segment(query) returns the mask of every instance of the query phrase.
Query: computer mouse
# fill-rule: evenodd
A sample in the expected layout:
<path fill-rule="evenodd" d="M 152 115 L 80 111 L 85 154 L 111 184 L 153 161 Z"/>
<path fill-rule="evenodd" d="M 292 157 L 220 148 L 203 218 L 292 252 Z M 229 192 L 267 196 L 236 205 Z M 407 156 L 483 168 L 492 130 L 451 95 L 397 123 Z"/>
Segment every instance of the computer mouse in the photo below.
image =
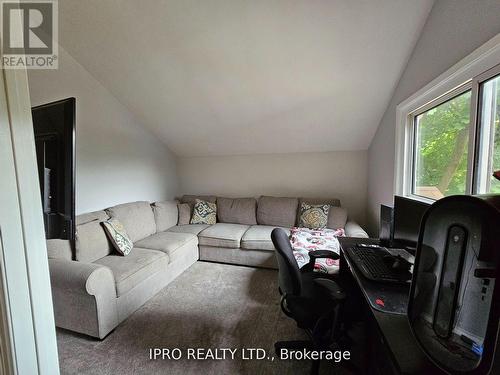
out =
<path fill-rule="evenodd" d="M 403 259 L 396 259 L 392 265 L 392 267 L 391 268 L 397 272 L 407 272 L 409 269 L 411 265 L 411 264 L 407 262 Z"/>
<path fill-rule="evenodd" d="M 387 255 L 383 257 L 383 260 L 388 267 L 395 272 L 399 273 L 403 273 L 408 272 L 411 266 L 411 264 L 401 257 L 399 256 L 397 256 Z"/>
<path fill-rule="evenodd" d="M 384 263 L 386 264 L 388 268 L 392 268 L 395 262 L 396 258 L 394 256 L 390 255 L 384 255 L 382 259 L 383 259 Z"/>

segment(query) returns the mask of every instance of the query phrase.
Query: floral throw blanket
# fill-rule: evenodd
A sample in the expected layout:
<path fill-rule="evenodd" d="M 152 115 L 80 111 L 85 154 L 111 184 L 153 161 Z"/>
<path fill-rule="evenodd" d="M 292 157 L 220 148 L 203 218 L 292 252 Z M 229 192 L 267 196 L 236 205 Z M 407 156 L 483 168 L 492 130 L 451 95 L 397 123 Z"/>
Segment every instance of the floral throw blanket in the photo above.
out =
<path fill-rule="evenodd" d="M 344 229 L 339 229 L 335 230 L 331 229 L 312 229 L 295 227 L 291 229 L 291 234 L 290 239 L 294 255 L 300 268 L 309 263 L 309 252 L 317 250 L 331 250 L 338 254 L 340 251 L 340 246 L 337 237 L 345 235 Z M 339 268 L 339 260 L 325 259 L 318 259 L 315 264 L 314 269 L 315 272 L 326 273 L 330 274 L 337 273 Z"/>

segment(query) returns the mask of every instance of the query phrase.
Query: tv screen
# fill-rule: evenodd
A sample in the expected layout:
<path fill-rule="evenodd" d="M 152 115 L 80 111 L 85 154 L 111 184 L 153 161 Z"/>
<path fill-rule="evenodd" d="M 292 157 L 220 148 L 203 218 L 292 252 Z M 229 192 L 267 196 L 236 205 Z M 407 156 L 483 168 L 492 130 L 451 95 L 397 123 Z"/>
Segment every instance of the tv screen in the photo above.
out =
<path fill-rule="evenodd" d="M 32 113 L 39 179 L 46 237 L 48 239 L 65 239 L 74 240 L 75 206 L 75 97 L 43 105 L 32 108 Z"/>

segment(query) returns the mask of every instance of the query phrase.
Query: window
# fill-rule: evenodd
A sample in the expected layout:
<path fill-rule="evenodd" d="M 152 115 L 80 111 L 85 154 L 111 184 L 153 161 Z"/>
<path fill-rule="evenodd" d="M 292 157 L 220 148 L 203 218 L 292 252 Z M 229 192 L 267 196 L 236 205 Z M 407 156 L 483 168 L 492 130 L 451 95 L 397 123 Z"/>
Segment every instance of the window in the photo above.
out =
<path fill-rule="evenodd" d="M 477 178 L 477 187 L 476 191 L 479 193 L 500 193 L 500 182 L 493 177 L 493 172 L 500 170 L 500 75 L 497 75 L 480 84 L 479 89 L 479 100 L 480 106 L 478 120 L 479 138 Z"/>
<path fill-rule="evenodd" d="M 396 113 L 396 150 L 394 184 L 395 194 L 428 202 L 456 194 L 500 194 L 500 182 L 493 175 L 500 175 L 500 37 L 499 34 L 397 106 Z"/>
<path fill-rule="evenodd" d="M 412 191 L 414 195 L 435 199 L 454 194 L 465 194 L 466 186 L 468 155 L 468 146 L 470 126 L 470 115 L 471 91 L 469 90 L 413 116 L 414 129 L 413 184 Z"/>

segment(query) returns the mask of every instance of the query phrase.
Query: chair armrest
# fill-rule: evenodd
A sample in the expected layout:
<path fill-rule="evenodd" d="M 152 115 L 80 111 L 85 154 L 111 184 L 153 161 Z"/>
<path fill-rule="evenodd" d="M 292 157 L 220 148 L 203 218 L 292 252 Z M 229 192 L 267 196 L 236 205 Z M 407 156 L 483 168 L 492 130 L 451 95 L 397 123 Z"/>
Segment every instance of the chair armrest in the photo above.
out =
<path fill-rule="evenodd" d="M 334 281 L 329 279 L 321 278 L 317 278 L 313 280 L 315 284 L 319 286 L 324 292 L 327 292 L 330 297 L 335 300 L 338 301 L 342 300 L 346 298 L 346 294 L 340 286 Z"/>
<path fill-rule="evenodd" d="M 117 299 L 114 275 L 108 267 L 96 264 L 62 259 L 49 259 L 49 267 L 55 320 L 56 326 L 100 338 L 105 337 L 118 323 Z"/>
<path fill-rule="evenodd" d="M 334 251 L 328 250 L 315 250 L 317 251 L 312 251 L 308 253 L 308 254 L 311 259 L 326 258 L 333 259 L 335 260 L 340 258 L 340 256 L 336 253 Z"/>
<path fill-rule="evenodd" d="M 330 250 L 314 250 L 316 251 L 311 251 L 308 253 L 309 257 L 309 262 L 301 268 L 301 272 L 312 272 L 314 269 L 315 263 L 317 259 L 326 258 L 332 259 L 334 260 L 339 259 L 339 255 L 336 253 Z"/>
<path fill-rule="evenodd" d="M 347 221 L 347 222 L 344 229 L 346 237 L 367 238 L 369 238 L 368 234 L 363 229 L 363 228 L 353 221 Z"/>

